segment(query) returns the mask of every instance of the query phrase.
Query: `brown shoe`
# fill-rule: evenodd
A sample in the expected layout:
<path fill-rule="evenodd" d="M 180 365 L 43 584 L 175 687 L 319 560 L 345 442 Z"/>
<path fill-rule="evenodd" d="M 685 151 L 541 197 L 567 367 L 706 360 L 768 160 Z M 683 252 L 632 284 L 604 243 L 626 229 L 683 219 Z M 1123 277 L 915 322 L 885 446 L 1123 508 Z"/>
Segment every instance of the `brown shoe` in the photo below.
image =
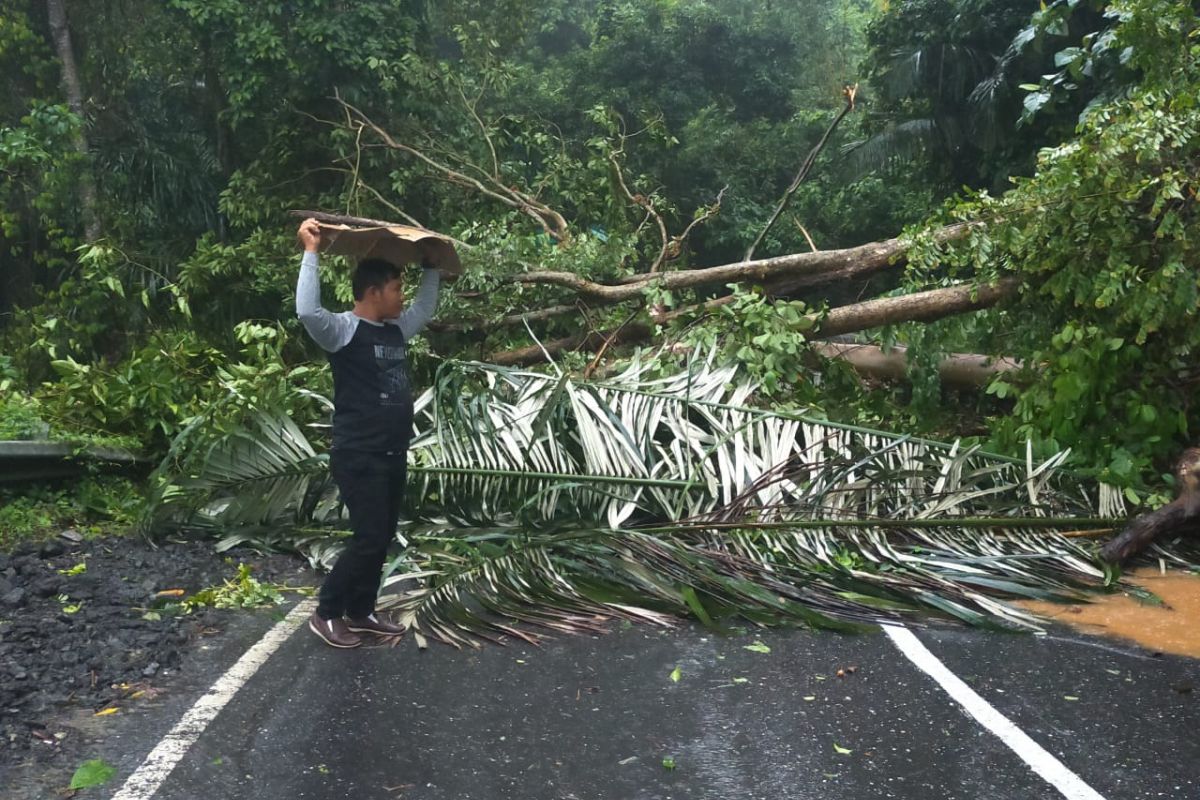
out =
<path fill-rule="evenodd" d="M 406 631 L 404 627 L 378 617 L 374 612 L 362 618 L 347 618 L 346 626 L 349 631 L 361 633 L 370 633 L 382 636 L 396 636 L 401 635 Z"/>
<path fill-rule="evenodd" d="M 341 648 L 353 648 L 362 645 L 362 638 L 349 630 L 344 620 L 338 618 L 327 620 L 320 618 L 315 611 L 309 618 L 308 626 L 311 630 L 330 646 Z"/>

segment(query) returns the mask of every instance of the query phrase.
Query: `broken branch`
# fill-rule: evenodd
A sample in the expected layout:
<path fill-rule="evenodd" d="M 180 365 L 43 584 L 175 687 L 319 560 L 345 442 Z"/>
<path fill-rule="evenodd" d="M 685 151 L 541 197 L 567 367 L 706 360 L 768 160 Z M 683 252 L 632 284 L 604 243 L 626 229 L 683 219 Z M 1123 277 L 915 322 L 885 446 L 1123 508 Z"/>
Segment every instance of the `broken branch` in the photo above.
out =
<path fill-rule="evenodd" d="M 839 124 L 854 107 L 858 84 L 844 86 L 842 91 L 846 104 L 828 127 L 816 145 L 810 152 L 762 230 L 747 250 L 743 260 L 750 261 L 756 249 L 774 225 L 790 201 L 800 185 L 810 172 L 818 156 Z"/>

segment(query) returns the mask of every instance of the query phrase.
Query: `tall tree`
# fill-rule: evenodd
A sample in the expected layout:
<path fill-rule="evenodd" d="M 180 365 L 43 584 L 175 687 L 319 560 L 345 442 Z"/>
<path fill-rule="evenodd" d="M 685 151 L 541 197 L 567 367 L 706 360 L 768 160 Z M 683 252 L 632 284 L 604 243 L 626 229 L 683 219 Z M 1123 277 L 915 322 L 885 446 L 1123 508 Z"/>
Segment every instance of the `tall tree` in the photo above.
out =
<path fill-rule="evenodd" d="M 47 0 L 47 9 L 54 48 L 61 64 L 63 88 L 71 111 L 81 120 L 75 135 L 75 147 L 81 158 L 80 193 L 87 241 L 95 241 L 101 237 L 101 225 L 94 178 L 91 169 L 91 156 L 86 129 L 88 117 L 82 85 L 76 63 L 68 14 L 65 0 Z"/>

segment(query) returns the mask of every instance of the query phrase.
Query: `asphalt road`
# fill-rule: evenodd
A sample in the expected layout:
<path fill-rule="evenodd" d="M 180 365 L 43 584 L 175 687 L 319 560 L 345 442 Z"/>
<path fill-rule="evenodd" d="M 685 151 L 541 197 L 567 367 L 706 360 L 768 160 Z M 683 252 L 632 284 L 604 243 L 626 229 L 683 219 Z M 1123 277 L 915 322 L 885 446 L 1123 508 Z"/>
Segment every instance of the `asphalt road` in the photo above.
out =
<path fill-rule="evenodd" d="M 345 798 L 407 800 L 755 798 L 1024 800 L 1031 798 L 1200 798 L 1200 662 L 1061 631 L 1045 636 L 993 634 L 956 628 L 914 631 L 930 653 L 1080 781 L 1075 788 L 1052 785 L 998 736 L 988 730 L 884 634 L 853 636 L 795 630 L 750 631 L 722 638 L 692 625 L 669 631 L 617 625 L 608 636 L 557 639 L 539 648 L 520 644 L 468 652 L 437 646 L 421 653 L 407 640 L 400 647 L 334 651 L 302 627 L 286 638 L 197 737 L 152 796 L 158 800 L 238 798 Z M 101 755 L 119 770 L 110 785 L 83 796 L 112 796 L 199 693 L 176 697 L 141 710 L 142 720 L 106 739 Z M 232 663 L 240 648 L 257 642 L 274 621 L 259 617 L 212 659 Z"/>

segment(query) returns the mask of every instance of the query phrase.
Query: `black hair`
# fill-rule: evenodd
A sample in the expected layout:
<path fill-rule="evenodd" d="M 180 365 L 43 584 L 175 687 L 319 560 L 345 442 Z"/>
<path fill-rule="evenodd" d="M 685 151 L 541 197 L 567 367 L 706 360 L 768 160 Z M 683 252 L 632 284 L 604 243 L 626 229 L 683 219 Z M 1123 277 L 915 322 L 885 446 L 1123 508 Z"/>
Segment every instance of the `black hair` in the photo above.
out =
<path fill-rule="evenodd" d="M 403 273 L 400 267 L 386 260 L 377 258 L 364 259 L 358 263 L 352 278 L 352 287 L 354 300 L 362 300 L 369 288 L 374 287 L 381 288 L 393 279 L 402 277 Z"/>

